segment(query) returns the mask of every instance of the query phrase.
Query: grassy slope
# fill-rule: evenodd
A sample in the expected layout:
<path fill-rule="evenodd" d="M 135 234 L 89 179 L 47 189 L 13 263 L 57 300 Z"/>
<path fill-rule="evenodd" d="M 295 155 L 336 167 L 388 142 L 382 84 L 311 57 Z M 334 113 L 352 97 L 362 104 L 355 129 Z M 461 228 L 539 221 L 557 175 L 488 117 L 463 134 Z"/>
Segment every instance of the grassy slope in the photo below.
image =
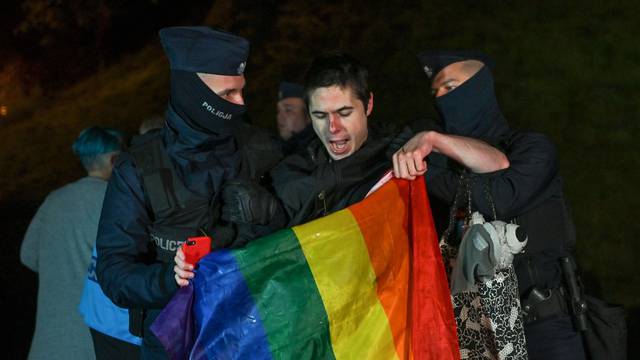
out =
<path fill-rule="evenodd" d="M 36 99 L 29 105 L 37 110 L 29 117 L 4 125 L 0 130 L 5 135 L 0 143 L 0 160 L 5 176 L 0 177 L 0 203 L 18 199 L 31 200 L 41 198 L 52 189 L 82 175 L 82 170 L 71 150 L 70 145 L 84 127 L 96 125 L 114 127 L 133 134 L 142 120 L 148 116 L 164 112 L 168 90 L 168 77 L 165 58 L 158 46 L 150 46 L 139 53 L 126 58 L 119 64 L 95 75 L 58 94 L 53 100 Z"/>

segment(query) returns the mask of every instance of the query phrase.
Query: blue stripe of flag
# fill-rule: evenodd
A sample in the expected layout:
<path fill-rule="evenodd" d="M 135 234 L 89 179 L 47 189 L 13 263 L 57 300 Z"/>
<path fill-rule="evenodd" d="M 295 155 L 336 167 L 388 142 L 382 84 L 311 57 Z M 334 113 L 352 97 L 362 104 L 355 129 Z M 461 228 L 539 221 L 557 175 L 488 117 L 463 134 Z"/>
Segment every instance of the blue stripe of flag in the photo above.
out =
<path fill-rule="evenodd" d="M 193 312 L 197 337 L 195 340 L 192 354 L 192 358 L 227 359 L 271 359 L 268 340 L 256 305 L 237 263 L 232 251 L 228 250 L 221 250 L 210 254 L 199 262 L 196 276 L 194 280 L 195 298 Z"/>

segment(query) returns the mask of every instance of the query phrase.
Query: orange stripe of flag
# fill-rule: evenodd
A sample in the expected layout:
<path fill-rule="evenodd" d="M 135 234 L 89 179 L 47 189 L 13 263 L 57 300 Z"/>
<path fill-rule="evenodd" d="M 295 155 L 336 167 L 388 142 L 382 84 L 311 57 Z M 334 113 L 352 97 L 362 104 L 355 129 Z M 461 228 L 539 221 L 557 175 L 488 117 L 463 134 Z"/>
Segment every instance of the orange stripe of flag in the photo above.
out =
<path fill-rule="evenodd" d="M 377 278 L 377 294 L 388 319 L 397 353 L 399 359 L 410 359 L 410 320 L 407 316 L 409 300 L 410 253 L 408 237 L 408 224 L 407 207 L 404 201 L 408 196 L 409 189 L 408 182 L 402 182 L 392 181 L 368 197 L 367 201 L 356 204 L 349 208 L 358 224 L 366 243 L 371 263 Z"/>

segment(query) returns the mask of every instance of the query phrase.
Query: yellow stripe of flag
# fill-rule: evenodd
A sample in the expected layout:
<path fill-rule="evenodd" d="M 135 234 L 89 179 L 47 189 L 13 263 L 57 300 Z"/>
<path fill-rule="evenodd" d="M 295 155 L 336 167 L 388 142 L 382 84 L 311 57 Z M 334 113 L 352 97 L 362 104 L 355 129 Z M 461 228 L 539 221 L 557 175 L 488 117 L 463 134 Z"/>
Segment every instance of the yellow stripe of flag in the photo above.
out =
<path fill-rule="evenodd" d="M 302 227 L 294 227 L 293 230 L 298 238 L 322 298 L 329 321 L 332 346 L 337 360 L 346 359 L 398 359 L 390 327 L 384 310 L 377 296 L 376 289 L 376 276 L 370 261 L 366 244 L 359 227 L 350 211 L 343 210 L 324 218 L 319 219 Z"/>

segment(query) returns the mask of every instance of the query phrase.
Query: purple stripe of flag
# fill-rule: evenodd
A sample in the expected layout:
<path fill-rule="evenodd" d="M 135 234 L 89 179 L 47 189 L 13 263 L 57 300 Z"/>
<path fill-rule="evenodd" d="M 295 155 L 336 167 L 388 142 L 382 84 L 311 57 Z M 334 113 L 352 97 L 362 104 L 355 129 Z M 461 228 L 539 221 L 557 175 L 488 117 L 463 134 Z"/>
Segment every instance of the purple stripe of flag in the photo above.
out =
<path fill-rule="evenodd" d="M 183 359 L 187 358 L 198 359 L 204 358 L 213 359 L 271 359 L 271 354 L 266 335 L 256 306 L 232 251 L 222 250 L 210 254 L 199 262 L 196 276 L 192 285 L 181 290 L 160 315 L 153 325 L 154 332 L 174 359 Z M 178 345 L 176 339 L 181 340 Z"/>

